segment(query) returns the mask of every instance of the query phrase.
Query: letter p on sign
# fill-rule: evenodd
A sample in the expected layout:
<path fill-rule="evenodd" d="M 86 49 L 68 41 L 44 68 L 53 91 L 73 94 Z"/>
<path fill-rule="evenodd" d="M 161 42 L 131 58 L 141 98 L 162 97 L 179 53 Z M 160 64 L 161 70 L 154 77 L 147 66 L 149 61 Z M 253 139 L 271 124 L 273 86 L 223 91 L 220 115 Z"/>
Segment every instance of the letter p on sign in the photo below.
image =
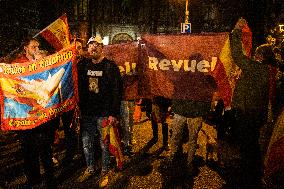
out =
<path fill-rule="evenodd" d="M 181 23 L 181 33 L 191 33 L 191 23 Z"/>

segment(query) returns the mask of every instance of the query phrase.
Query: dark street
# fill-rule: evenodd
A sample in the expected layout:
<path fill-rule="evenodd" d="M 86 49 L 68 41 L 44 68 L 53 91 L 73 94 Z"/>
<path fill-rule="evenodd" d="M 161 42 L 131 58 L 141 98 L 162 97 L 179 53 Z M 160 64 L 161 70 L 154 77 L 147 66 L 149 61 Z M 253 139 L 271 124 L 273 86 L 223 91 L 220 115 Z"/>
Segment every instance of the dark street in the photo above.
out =
<path fill-rule="evenodd" d="M 236 170 L 238 167 L 238 152 L 237 148 L 223 141 L 223 148 L 222 152 L 224 165 L 222 169 L 217 163 L 217 153 L 215 150 L 212 155 L 208 154 L 208 161 L 203 160 L 206 156 L 206 150 L 204 151 L 207 141 L 214 143 L 212 141 L 216 133 L 212 126 L 204 125 L 199 134 L 199 148 L 196 153 L 195 162 L 199 169 L 193 174 L 188 172 L 184 167 L 186 159 L 185 154 L 181 155 L 176 163 L 172 166 L 166 166 L 163 160 L 167 159 L 168 153 L 162 149 L 162 144 L 161 137 L 157 144 L 150 144 L 149 142 L 152 136 L 150 124 L 145 115 L 143 121 L 134 125 L 134 155 L 130 157 L 125 156 L 124 170 L 119 171 L 113 167 L 111 177 L 109 188 L 154 188 L 208 188 L 212 189 L 231 188 L 236 188 L 234 182 L 239 176 Z M 21 156 L 19 145 L 16 134 L 12 133 L 1 134 L 1 152 L 0 161 L 1 165 L 0 174 L 0 186 L 3 188 L 20 188 L 26 180 L 22 170 L 22 166 L 23 162 Z M 76 180 L 85 168 L 85 164 L 83 156 L 79 153 L 70 165 L 64 167 L 60 165 L 60 161 L 64 155 L 64 134 L 62 130 L 59 133 L 60 139 L 59 143 L 54 146 L 54 156 L 59 160 L 59 164 L 55 167 L 55 174 L 58 184 L 58 188 L 98 188 L 99 172 L 86 181 L 82 183 L 77 182 Z M 45 188 L 44 181 L 35 188 Z M 267 139 L 262 136 L 262 144 L 267 143 Z M 184 145 L 183 153 L 187 151 L 186 145 Z M 171 122 L 170 118 L 167 122 Z M 113 157 L 114 163 L 115 166 L 115 161 Z"/>

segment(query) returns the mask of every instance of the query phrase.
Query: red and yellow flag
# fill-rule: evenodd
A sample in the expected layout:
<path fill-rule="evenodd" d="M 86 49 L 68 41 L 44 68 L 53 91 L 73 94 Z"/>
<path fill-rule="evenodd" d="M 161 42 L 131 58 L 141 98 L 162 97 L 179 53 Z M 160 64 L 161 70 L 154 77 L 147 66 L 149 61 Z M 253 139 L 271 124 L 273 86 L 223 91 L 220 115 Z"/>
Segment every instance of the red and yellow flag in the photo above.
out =
<path fill-rule="evenodd" d="M 123 163 L 123 155 L 122 153 L 120 139 L 117 127 L 114 126 L 114 124 L 109 124 L 109 121 L 106 119 L 105 118 L 102 122 L 102 134 L 103 142 L 105 143 L 109 142 L 109 150 L 111 154 L 115 156 L 116 160 L 117 166 L 119 169 L 122 169 Z"/>
<path fill-rule="evenodd" d="M 71 40 L 70 34 L 69 27 L 66 14 L 64 14 L 44 29 L 34 36 L 34 38 L 37 38 L 39 36 L 43 38 L 57 51 L 58 51 L 70 45 L 70 38 Z"/>

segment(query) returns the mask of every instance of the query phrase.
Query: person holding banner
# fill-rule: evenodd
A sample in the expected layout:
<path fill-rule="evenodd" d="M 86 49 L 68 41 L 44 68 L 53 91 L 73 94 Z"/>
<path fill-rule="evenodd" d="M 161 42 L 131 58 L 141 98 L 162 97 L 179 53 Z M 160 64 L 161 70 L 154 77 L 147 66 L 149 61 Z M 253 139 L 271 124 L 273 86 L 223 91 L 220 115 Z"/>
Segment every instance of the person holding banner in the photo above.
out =
<path fill-rule="evenodd" d="M 11 62 L 12 64 L 15 63 L 22 63 L 30 61 L 34 61 L 36 60 L 36 56 L 38 53 L 40 44 L 39 43 L 36 39 L 32 38 L 32 39 L 25 40 L 23 44 L 24 50 L 24 52 L 20 54 L 16 57 L 16 59 Z"/>
<path fill-rule="evenodd" d="M 169 158 L 165 160 L 164 165 L 166 168 L 171 167 L 177 163 L 179 163 L 179 155 L 182 148 L 182 141 L 185 124 L 188 129 L 188 143 L 187 166 L 186 164 L 188 175 L 195 175 L 197 168 L 193 161 L 194 157 L 197 147 L 197 142 L 198 134 L 202 127 L 203 117 L 208 114 L 211 108 L 211 104 L 217 99 L 213 99 L 213 95 L 217 97 L 219 95 L 214 95 L 218 89 L 215 79 L 207 72 L 200 72 L 202 71 L 192 74 L 186 76 L 190 77 L 194 81 L 190 87 L 194 88 L 196 94 L 202 94 L 205 90 L 207 94 L 202 100 L 198 100 L 193 97 L 190 99 L 172 99 L 172 104 L 171 108 L 174 113 L 174 116 L 172 122 L 172 136 L 170 142 L 170 149 Z M 190 55 L 189 60 L 196 60 L 198 62 L 204 59 L 201 54 L 197 53 Z"/>
<path fill-rule="evenodd" d="M 53 163 L 52 156 L 53 158 L 52 147 L 53 143 L 55 134 L 55 130 L 59 124 L 59 119 L 56 118 L 37 127 L 32 129 L 22 130 L 16 131 L 20 138 L 21 144 L 21 149 L 23 154 L 24 164 L 24 171 L 26 175 L 27 179 L 27 185 L 31 186 L 35 185 L 39 183 L 41 179 L 39 159 L 43 164 L 46 179 L 46 183 L 49 189 L 53 189 L 56 188 L 56 184 L 53 173 Z M 18 63 L 31 62 L 36 60 L 36 57 L 39 50 L 39 43 L 36 39 L 32 38 L 25 41 L 24 46 L 24 53 L 19 56 L 11 63 Z"/>
<path fill-rule="evenodd" d="M 76 131 L 77 133 L 78 126 L 74 121 L 80 112 L 76 110 L 78 109 L 73 109 L 63 113 L 61 117 L 62 122 L 64 131 L 65 139 L 64 138 L 65 143 L 66 151 L 65 155 L 62 161 L 62 165 L 64 166 L 68 166 L 74 160 L 76 153 L 76 146 L 78 142 L 77 137 L 78 137 Z M 77 58 L 76 56 L 77 61 L 79 61 L 84 57 L 84 53 L 85 53 L 83 49 L 82 40 L 76 38 L 75 44 L 76 46 L 76 50 Z"/>
<path fill-rule="evenodd" d="M 124 154 L 130 156 L 133 154 L 132 149 L 133 130 L 134 122 L 133 116 L 134 110 L 134 105 L 135 107 L 134 101 L 128 100 L 130 101 L 122 101 L 121 104 L 121 108 L 120 110 L 121 114 L 120 119 L 120 124 L 123 130 L 122 132 L 123 134 L 122 139 L 124 150 Z"/>
<path fill-rule="evenodd" d="M 102 166 L 100 184 L 101 187 L 105 187 L 108 183 L 110 167 L 110 153 L 109 146 L 113 139 L 107 134 L 110 130 L 105 129 L 113 129 L 117 123 L 117 119 L 120 114 L 120 108 L 122 99 L 121 78 L 118 66 L 112 61 L 105 58 L 103 51 L 103 43 L 100 36 L 94 36 L 89 39 L 87 43 L 87 49 L 88 57 L 81 60 L 78 64 L 78 78 L 79 100 L 79 108 L 80 106 L 82 120 L 81 125 L 83 148 L 87 165 L 87 169 L 83 173 L 78 179 L 79 182 L 83 182 L 96 172 L 98 167 L 95 167 L 95 154 L 99 152 L 99 149 L 94 149 L 96 140 L 99 140 L 102 152 Z M 118 140 L 114 140 L 119 142 L 113 145 L 112 148 L 114 151 L 119 152 L 118 146 L 120 141 Z"/>
<path fill-rule="evenodd" d="M 275 58 L 272 47 L 271 45 L 267 44 L 262 45 L 256 48 L 255 53 L 253 58 L 249 58 L 243 54 L 242 43 L 242 30 L 247 24 L 245 19 L 240 18 L 233 29 L 230 43 L 232 50 L 232 56 L 235 63 L 241 68 L 242 73 L 236 84 L 232 99 L 232 109 L 234 109 L 236 113 L 235 118 L 236 128 L 238 129 L 237 133 L 238 143 L 240 147 L 240 151 L 241 163 L 240 170 L 242 177 L 238 183 L 241 188 L 261 188 L 262 166 L 261 154 L 259 141 L 260 133 L 260 128 L 267 122 L 269 95 L 269 65 L 275 63 Z"/>
<path fill-rule="evenodd" d="M 158 139 L 158 124 L 161 123 L 162 127 L 163 142 L 163 146 L 161 147 L 167 151 L 169 150 L 168 141 L 168 124 L 166 120 L 169 113 L 168 108 L 169 108 L 171 104 L 171 100 L 167 98 L 160 96 L 155 96 L 152 101 L 153 101 L 152 105 L 151 120 L 152 130 L 153 136 L 151 140 L 152 143 L 153 141 L 153 144 L 157 143 Z"/>

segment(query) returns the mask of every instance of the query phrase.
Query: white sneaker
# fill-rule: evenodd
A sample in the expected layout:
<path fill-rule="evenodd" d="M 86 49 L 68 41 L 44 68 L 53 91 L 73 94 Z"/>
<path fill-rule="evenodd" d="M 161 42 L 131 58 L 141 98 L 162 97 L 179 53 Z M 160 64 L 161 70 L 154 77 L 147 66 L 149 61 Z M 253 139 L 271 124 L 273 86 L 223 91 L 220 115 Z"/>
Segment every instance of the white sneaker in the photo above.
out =
<path fill-rule="evenodd" d="M 88 168 L 78 177 L 77 182 L 83 182 L 87 180 L 87 178 L 88 180 L 90 176 L 92 176 L 94 171 L 92 171 Z"/>
<path fill-rule="evenodd" d="M 60 165 L 59 164 L 59 161 L 54 157 L 52 157 L 53 164 L 56 166 Z"/>
<path fill-rule="evenodd" d="M 111 178 L 115 175 L 112 174 L 114 174 L 113 170 L 105 171 L 102 170 L 101 175 L 101 177 L 99 181 L 99 186 L 100 188 L 104 188 L 108 186 L 110 179 Z"/>
<path fill-rule="evenodd" d="M 108 174 L 106 174 L 100 178 L 99 185 L 100 188 L 103 188 L 107 186 L 109 182 Z"/>

